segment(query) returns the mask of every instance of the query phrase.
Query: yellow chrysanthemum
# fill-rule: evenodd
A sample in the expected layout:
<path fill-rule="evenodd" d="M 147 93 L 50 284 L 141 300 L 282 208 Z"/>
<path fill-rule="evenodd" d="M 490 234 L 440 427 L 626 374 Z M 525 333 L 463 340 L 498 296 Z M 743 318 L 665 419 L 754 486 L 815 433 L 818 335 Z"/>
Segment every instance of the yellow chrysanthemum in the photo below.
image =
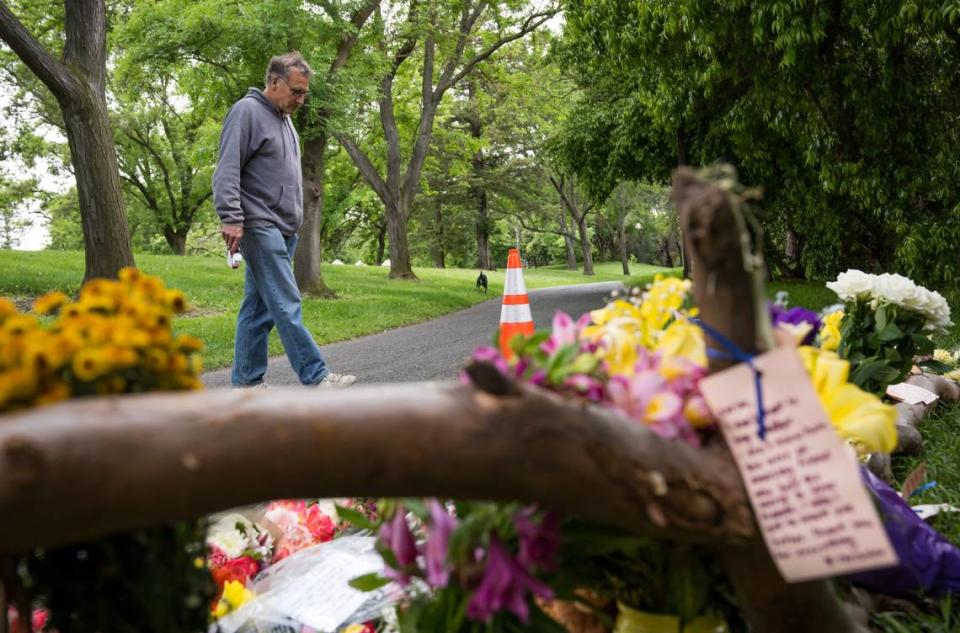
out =
<path fill-rule="evenodd" d="M 839 327 L 842 319 L 844 315 L 844 311 L 836 311 L 824 317 L 822 326 L 820 332 L 820 348 L 827 351 L 835 351 L 839 346 L 841 335 Z"/>
<path fill-rule="evenodd" d="M 185 353 L 201 351 L 203 348 L 203 342 L 198 338 L 190 335 L 180 334 L 177 337 L 174 343 L 177 349 Z"/>
<path fill-rule="evenodd" d="M 8 298 L 4 297 L 0 297 L 0 323 L 2 323 L 6 318 L 16 314 L 17 312 L 16 304 Z"/>
<path fill-rule="evenodd" d="M 29 332 L 35 331 L 40 327 L 40 323 L 36 316 L 25 314 L 16 314 L 6 318 L 1 326 L 6 333 L 12 336 L 21 336 Z"/>
<path fill-rule="evenodd" d="M 62 343 L 62 337 L 53 335 L 46 332 L 37 332 L 25 342 L 22 354 L 22 364 L 39 372 L 49 372 L 60 368 L 67 362 L 68 357 L 64 352 L 64 347 Z"/>
<path fill-rule="evenodd" d="M 609 371 L 613 374 L 633 375 L 637 358 L 637 347 L 639 342 L 636 336 L 629 329 L 618 327 L 616 323 L 611 323 L 595 332 L 599 355 L 607 361 Z"/>
<path fill-rule="evenodd" d="M 33 403 L 37 406 L 51 404 L 68 399 L 71 395 L 71 391 L 69 383 L 58 379 L 44 388 L 37 396 Z"/>
<path fill-rule="evenodd" d="M 173 314 L 180 314 L 187 310 L 187 303 L 185 295 L 182 291 L 175 289 L 165 290 L 163 301 L 163 303 Z"/>
<path fill-rule="evenodd" d="M 849 373 L 849 362 L 838 357 L 835 353 L 808 346 L 800 346 L 798 351 L 822 405 L 838 434 L 855 445 L 859 453 L 890 452 L 896 447 L 897 437 L 895 424 L 897 411 L 893 406 L 885 404 L 874 395 L 847 381 Z"/>
<path fill-rule="evenodd" d="M 70 301 L 69 297 L 63 291 L 52 291 L 38 297 L 33 304 L 33 311 L 38 314 L 45 315 L 56 310 Z"/>
<path fill-rule="evenodd" d="M 167 351 L 159 347 L 149 347 L 146 351 L 144 360 L 146 367 L 155 372 L 159 373 L 167 370 L 170 361 L 170 357 Z"/>
<path fill-rule="evenodd" d="M 123 267 L 120 271 L 118 276 L 121 282 L 128 284 L 132 284 L 139 280 L 142 276 L 142 274 L 137 268 L 131 267 Z"/>
<path fill-rule="evenodd" d="M 16 368 L 4 372 L 0 372 L 0 408 L 11 402 L 18 401 L 28 401 L 32 400 L 38 385 L 36 373 L 28 368 Z"/>
<path fill-rule="evenodd" d="M 74 357 L 71 365 L 74 373 L 78 379 L 87 382 L 91 382 L 102 375 L 110 369 L 109 361 L 103 350 L 95 347 L 87 347 L 80 350 Z"/>
<path fill-rule="evenodd" d="M 254 598 L 255 594 L 238 581 L 229 581 L 224 584 L 221 598 L 214 611 L 214 617 L 220 618 L 237 609 L 247 602 Z"/>

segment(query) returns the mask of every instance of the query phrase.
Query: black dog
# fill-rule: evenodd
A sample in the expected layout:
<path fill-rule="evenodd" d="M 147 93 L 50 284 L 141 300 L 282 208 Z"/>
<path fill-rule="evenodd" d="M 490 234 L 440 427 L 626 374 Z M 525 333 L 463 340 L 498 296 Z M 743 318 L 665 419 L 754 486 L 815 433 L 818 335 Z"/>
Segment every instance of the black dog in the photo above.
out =
<path fill-rule="evenodd" d="M 483 292 L 486 293 L 488 289 L 488 281 L 487 277 L 483 271 L 481 270 L 478 277 L 476 281 L 476 289 L 479 290 L 482 288 Z"/>

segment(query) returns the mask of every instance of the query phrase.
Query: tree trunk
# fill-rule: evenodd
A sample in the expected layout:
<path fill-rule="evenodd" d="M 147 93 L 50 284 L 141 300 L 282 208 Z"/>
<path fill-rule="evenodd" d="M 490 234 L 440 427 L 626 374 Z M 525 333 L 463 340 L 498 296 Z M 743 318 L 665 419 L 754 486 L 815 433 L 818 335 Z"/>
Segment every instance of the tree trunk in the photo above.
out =
<path fill-rule="evenodd" d="M 163 226 L 163 232 L 165 239 L 173 254 L 181 256 L 186 255 L 186 248 L 187 230 L 175 231 L 168 225 Z"/>
<path fill-rule="evenodd" d="M 324 190 L 327 135 L 324 130 L 316 137 L 305 142 L 302 160 L 302 182 L 304 219 L 294 257 L 294 273 L 297 284 L 302 294 L 326 298 L 334 298 L 336 293 L 325 284 L 321 270 L 323 243 L 322 235 L 325 194 Z"/>
<path fill-rule="evenodd" d="M 388 206 L 387 213 L 387 232 L 389 236 L 390 268 L 389 278 L 396 279 L 416 280 L 417 278 L 412 269 L 409 250 L 408 237 L 406 229 L 406 221 L 407 213 L 396 208 L 392 210 Z"/>
<path fill-rule="evenodd" d="M 477 202 L 476 237 L 478 255 L 477 260 L 478 267 L 484 270 L 492 270 L 489 246 L 489 227 L 488 204 L 487 193 L 483 188 L 478 189 L 476 198 Z"/>
<path fill-rule="evenodd" d="M 569 233 L 566 218 L 567 214 L 564 206 L 561 203 L 560 214 L 560 225 L 564 240 L 566 252 L 566 265 L 568 270 L 577 270 L 577 264 L 573 238 Z"/>
<path fill-rule="evenodd" d="M 670 249 L 670 242 L 668 237 L 664 237 L 661 241 L 661 248 L 663 259 L 663 264 L 667 267 L 672 268 L 674 265 Z"/>
<path fill-rule="evenodd" d="M 434 253 L 434 263 L 436 268 L 441 269 L 445 269 L 445 255 L 442 204 L 439 198 L 435 199 L 434 216 L 434 238 L 435 242 L 433 251 Z"/>
<path fill-rule="evenodd" d="M 587 227 L 586 218 L 587 214 L 585 213 L 578 219 L 577 224 L 580 238 L 584 269 L 583 274 L 590 276 L 595 274 L 593 267 L 592 250 Z"/>
<path fill-rule="evenodd" d="M 85 251 L 85 280 L 99 277 L 114 278 L 122 267 L 133 266 L 134 262 L 124 206 L 116 152 L 105 99 L 106 69 L 106 12 L 103 0 L 73 0 L 65 3 L 65 41 L 62 63 L 54 59 L 11 12 L 5 3 L 0 2 L 0 36 L 27 66 L 54 94 L 62 111 L 77 187 Z"/>
<path fill-rule="evenodd" d="M 92 86 L 81 80 L 76 100 L 68 105 L 61 104 L 77 187 L 84 241 L 85 259 L 85 281 L 98 277 L 115 278 L 121 268 L 135 265 L 130 241 L 114 142 L 105 103 L 97 97 Z"/>
<path fill-rule="evenodd" d="M 383 264 L 386 245 L 386 239 L 387 225 L 385 220 L 378 225 L 377 244 L 376 265 Z"/>

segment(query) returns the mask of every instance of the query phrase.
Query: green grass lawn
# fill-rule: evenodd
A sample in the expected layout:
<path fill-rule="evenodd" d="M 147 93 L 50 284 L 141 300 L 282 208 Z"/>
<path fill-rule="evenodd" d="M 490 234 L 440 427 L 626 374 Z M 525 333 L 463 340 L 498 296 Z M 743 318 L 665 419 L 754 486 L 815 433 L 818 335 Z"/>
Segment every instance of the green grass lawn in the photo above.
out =
<path fill-rule="evenodd" d="M 324 280 L 339 296 L 333 300 L 306 298 L 303 305 L 304 321 L 320 345 L 426 320 L 493 298 L 502 293 L 505 269 L 488 273 L 489 292 L 485 295 L 474 290 L 477 271 L 468 269 L 447 269 L 417 268 L 418 282 L 388 280 L 386 268 L 324 265 Z M 169 286 L 183 290 L 191 303 L 191 311 L 175 320 L 175 329 L 200 337 L 205 343 L 204 359 L 207 369 L 228 366 L 232 361 L 235 318 L 242 298 L 244 272 L 229 269 L 222 258 L 209 256 L 176 256 L 137 254 L 137 263 L 145 272 L 161 277 Z M 25 299 L 56 289 L 72 294 L 78 290 L 82 279 L 84 262 L 82 252 L 58 251 L 31 252 L 0 250 L 0 294 Z M 581 271 L 569 271 L 560 266 L 525 270 L 524 279 L 529 289 L 571 284 L 625 280 L 620 262 L 597 263 L 594 276 L 584 276 Z M 632 283 L 644 283 L 657 273 L 674 271 L 650 265 L 632 265 Z M 283 353 L 275 332 L 270 343 L 271 354 Z"/>

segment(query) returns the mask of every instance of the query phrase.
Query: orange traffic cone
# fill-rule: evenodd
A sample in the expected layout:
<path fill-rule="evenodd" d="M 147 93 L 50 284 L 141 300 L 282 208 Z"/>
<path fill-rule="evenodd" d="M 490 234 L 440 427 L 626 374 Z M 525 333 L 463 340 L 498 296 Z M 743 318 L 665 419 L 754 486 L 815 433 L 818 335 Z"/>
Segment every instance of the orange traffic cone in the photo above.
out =
<path fill-rule="evenodd" d="M 519 252 L 517 249 L 510 249 L 508 253 L 507 269 L 501 315 L 499 340 L 501 352 L 505 358 L 511 358 L 513 354 L 509 347 L 509 343 L 512 337 L 517 334 L 530 335 L 534 333 L 534 324 L 530 310 L 528 294 L 524 282 Z"/>

